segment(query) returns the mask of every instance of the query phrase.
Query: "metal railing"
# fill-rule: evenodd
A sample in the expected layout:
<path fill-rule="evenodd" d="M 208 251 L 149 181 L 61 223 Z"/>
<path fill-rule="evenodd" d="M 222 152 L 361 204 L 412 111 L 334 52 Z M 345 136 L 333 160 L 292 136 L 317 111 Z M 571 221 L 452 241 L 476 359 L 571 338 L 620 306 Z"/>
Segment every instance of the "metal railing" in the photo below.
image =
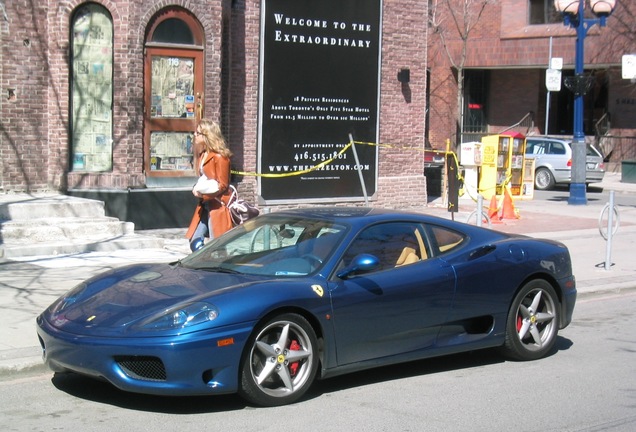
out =
<path fill-rule="evenodd" d="M 605 112 L 598 121 L 597 120 L 594 126 L 595 134 L 595 139 L 594 141 L 595 147 L 601 151 L 604 158 L 607 158 L 612 152 L 614 148 L 614 141 L 611 139 L 609 139 L 609 132 L 611 128 L 611 117 L 609 112 Z"/>
<path fill-rule="evenodd" d="M 481 141 L 482 137 L 495 134 L 501 134 L 511 130 L 515 130 L 527 136 L 530 131 L 534 130 L 535 125 L 534 118 L 534 112 L 530 111 L 520 120 L 516 123 L 498 132 L 466 132 L 462 133 L 461 138 L 462 143 L 477 141 Z"/>

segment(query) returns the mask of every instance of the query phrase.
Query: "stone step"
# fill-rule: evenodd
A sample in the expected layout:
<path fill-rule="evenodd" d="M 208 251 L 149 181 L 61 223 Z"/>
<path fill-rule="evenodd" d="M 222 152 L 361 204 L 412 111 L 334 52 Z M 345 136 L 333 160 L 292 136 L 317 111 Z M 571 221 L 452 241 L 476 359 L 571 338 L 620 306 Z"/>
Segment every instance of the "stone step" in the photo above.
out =
<path fill-rule="evenodd" d="M 112 238 L 102 239 L 104 240 L 74 241 L 65 240 L 61 241 L 37 242 L 27 242 L 20 244 L 0 244 L 0 258 L 8 258 L 43 256 L 65 255 L 92 252 L 104 252 L 128 249 L 140 249 L 141 254 L 143 249 L 164 249 L 164 242 L 161 238 L 150 236 L 145 236 L 134 234 L 128 234 Z"/>
<path fill-rule="evenodd" d="M 4 244 L 20 244 L 26 242 L 51 242 L 67 240 L 72 241 L 99 241 L 109 238 L 118 237 L 134 233 L 134 224 L 129 222 L 123 222 L 115 218 L 104 217 L 98 218 L 86 218 L 70 217 L 64 218 L 56 217 L 54 218 L 4 221 L 0 226 L 0 235 Z"/>
<path fill-rule="evenodd" d="M 61 255 L 91 252 L 105 252 L 126 249 L 164 249 L 165 240 L 159 236 L 139 235 L 134 232 L 134 223 L 105 216 L 104 203 L 101 201 L 58 194 L 5 194 L 0 196 L 0 258 Z"/>
<path fill-rule="evenodd" d="M 26 220 L 69 217 L 74 218 L 100 218 L 105 216 L 104 202 L 100 201 L 81 198 L 58 194 L 46 195 L 37 195 L 17 194 L 15 195 L 5 195 L 0 203 L 0 220 Z"/>

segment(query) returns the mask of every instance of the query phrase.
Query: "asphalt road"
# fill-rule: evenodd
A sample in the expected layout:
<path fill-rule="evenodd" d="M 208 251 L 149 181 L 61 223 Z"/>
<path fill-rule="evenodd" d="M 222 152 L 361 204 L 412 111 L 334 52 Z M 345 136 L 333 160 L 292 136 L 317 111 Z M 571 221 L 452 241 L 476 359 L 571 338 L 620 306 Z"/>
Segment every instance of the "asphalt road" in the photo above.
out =
<path fill-rule="evenodd" d="M 28 374 L 2 378 L 0 385 L 0 417 L 5 431 L 61 431 L 68 430 L 97 431 L 129 430 L 136 431 L 181 430 L 276 431 L 284 430 L 317 431 L 518 431 L 636 431 L 636 361 L 636 335 L 632 330 L 636 325 L 636 291 L 628 291 L 621 294 L 585 297 L 577 304 L 573 324 L 560 333 L 556 352 L 547 358 L 532 362 L 512 362 L 503 360 L 495 351 L 491 350 L 422 361 L 348 375 L 317 383 L 302 401 L 292 406 L 265 409 L 249 407 L 237 396 L 174 398 L 145 396 L 121 392 L 106 384 L 74 375 Z"/>

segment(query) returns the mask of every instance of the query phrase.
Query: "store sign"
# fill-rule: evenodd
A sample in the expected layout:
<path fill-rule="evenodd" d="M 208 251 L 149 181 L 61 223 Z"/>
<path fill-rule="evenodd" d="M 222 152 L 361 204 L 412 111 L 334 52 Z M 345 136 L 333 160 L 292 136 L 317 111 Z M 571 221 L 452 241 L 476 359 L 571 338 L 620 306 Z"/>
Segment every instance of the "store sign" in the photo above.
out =
<path fill-rule="evenodd" d="M 352 150 L 340 153 L 349 142 L 349 134 L 356 141 L 377 143 L 380 65 L 381 17 L 382 0 L 262 0 L 259 148 L 260 195 L 267 201 L 312 200 L 363 197 L 363 189 L 358 175 L 362 173 L 368 196 L 375 194 L 377 186 L 377 146 L 361 145 L 356 146 L 359 164 L 355 160 Z"/>

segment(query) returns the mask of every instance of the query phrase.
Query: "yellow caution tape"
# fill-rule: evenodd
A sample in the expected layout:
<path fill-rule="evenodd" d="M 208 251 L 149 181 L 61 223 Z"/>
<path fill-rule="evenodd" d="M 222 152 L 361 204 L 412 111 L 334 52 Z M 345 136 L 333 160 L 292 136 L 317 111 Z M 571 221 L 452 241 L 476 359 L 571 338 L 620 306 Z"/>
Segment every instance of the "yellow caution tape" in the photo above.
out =
<path fill-rule="evenodd" d="M 320 169 L 325 166 L 333 162 L 348 150 L 352 145 L 356 144 L 390 148 L 394 148 L 408 150 L 415 150 L 419 151 L 424 150 L 418 147 L 397 146 L 395 145 L 358 141 L 352 141 L 347 144 L 335 155 L 331 158 L 324 161 L 316 165 L 306 169 L 281 174 L 265 173 L 247 172 L 231 170 L 232 174 L 244 176 L 252 176 L 268 178 L 288 177 L 306 174 Z M 438 152 L 442 154 L 447 152 Z"/>

